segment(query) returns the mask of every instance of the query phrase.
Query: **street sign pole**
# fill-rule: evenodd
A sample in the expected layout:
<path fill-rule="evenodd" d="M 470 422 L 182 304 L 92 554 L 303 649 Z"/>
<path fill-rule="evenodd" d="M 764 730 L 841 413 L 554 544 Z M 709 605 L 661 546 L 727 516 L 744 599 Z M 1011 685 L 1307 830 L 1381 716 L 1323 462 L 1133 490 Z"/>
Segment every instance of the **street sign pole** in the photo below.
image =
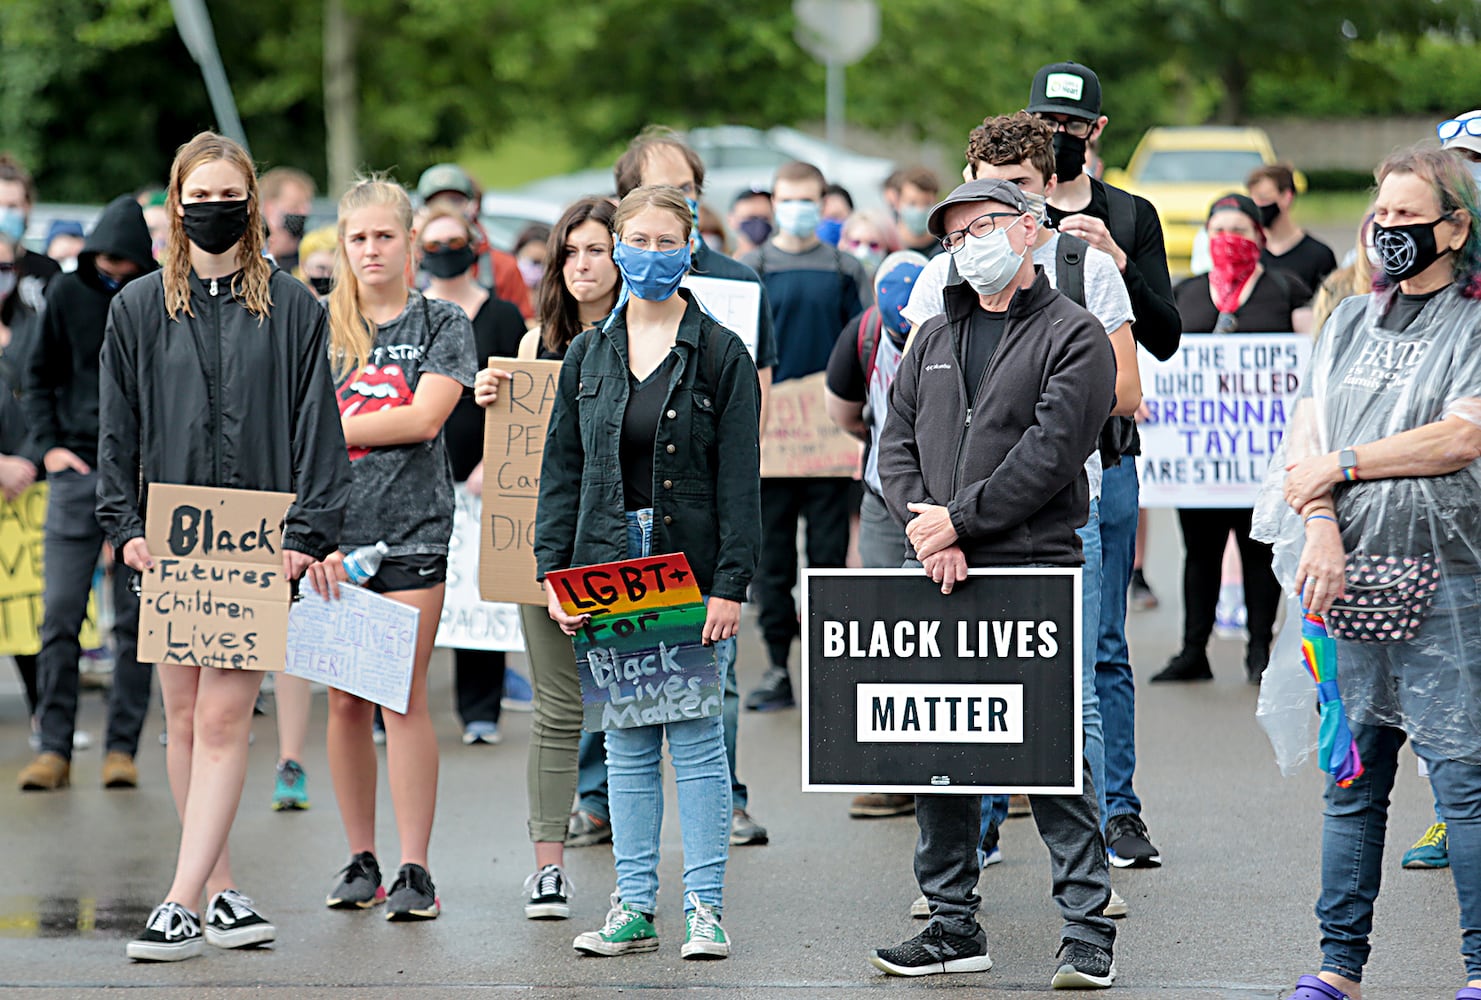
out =
<path fill-rule="evenodd" d="M 214 31 L 203 0 L 170 0 L 178 30 L 187 49 L 200 67 L 220 133 L 239 142 L 245 149 L 249 148 L 214 36 Z"/>
<path fill-rule="evenodd" d="M 879 9 L 875 0 L 794 0 L 794 14 L 798 20 L 795 37 L 799 44 L 825 66 L 825 123 L 826 139 L 830 146 L 842 146 L 846 120 L 845 69 L 868 53 L 879 40 Z M 824 164 L 824 170 L 831 169 L 832 164 Z"/>

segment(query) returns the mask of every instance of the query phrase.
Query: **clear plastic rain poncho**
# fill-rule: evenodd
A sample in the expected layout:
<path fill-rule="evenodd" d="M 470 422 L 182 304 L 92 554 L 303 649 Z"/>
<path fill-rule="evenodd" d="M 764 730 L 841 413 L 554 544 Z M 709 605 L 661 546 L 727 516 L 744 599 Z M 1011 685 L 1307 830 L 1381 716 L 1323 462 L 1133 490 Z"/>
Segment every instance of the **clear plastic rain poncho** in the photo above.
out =
<path fill-rule="evenodd" d="M 1286 619 L 1263 682 L 1257 714 L 1270 736 L 1282 771 L 1292 771 L 1315 747 L 1314 687 L 1301 662 L 1300 609 L 1292 588 L 1305 537 L 1303 521 L 1283 500 L 1286 463 L 1364 444 L 1453 417 L 1481 426 L 1481 301 L 1463 298 L 1453 285 L 1431 298 L 1404 331 L 1379 328 L 1384 301 L 1376 295 L 1353 296 L 1338 306 L 1316 342 L 1307 379 L 1281 445 L 1273 457 L 1255 509 L 1251 535 L 1274 544 L 1274 570 L 1289 596 Z M 1415 743 L 1444 758 L 1481 765 L 1481 477 L 1481 461 L 1448 475 L 1353 481 L 1333 487 L 1337 518 L 1353 584 L 1354 558 L 1372 563 L 1427 564 L 1439 571 L 1439 585 L 1409 638 L 1337 641 L 1338 683 L 1349 720 L 1355 723 L 1401 727 Z M 1357 593 L 1351 587 L 1340 603 L 1350 604 Z M 1377 597 L 1392 597 L 1393 591 L 1375 590 Z M 1369 601 L 1382 609 L 1388 600 Z"/>

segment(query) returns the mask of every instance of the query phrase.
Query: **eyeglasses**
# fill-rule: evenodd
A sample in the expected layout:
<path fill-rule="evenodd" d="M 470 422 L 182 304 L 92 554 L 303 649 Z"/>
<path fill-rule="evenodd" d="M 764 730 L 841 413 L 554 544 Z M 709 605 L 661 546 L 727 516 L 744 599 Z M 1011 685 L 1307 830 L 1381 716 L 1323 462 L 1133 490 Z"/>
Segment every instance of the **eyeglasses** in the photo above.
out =
<path fill-rule="evenodd" d="M 449 250 L 456 251 L 465 249 L 469 244 L 469 240 L 465 237 L 455 237 L 442 241 L 432 241 L 424 243 L 422 248 L 424 253 L 433 254 Z"/>
<path fill-rule="evenodd" d="M 1051 126 L 1057 132 L 1064 132 L 1076 138 L 1088 138 L 1097 123 L 1093 121 L 1067 116 L 1057 118 L 1041 112 L 1038 116 L 1040 120 Z"/>
<path fill-rule="evenodd" d="M 1463 131 L 1468 135 L 1474 137 L 1481 137 L 1481 115 L 1466 119 L 1453 119 L 1442 122 L 1436 126 L 1437 134 L 1442 143 L 1458 136 Z"/>
<path fill-rule="evenodd" d="M 622 240 L 622 242 L 633 249 L 644 252 L 655 251 L 667 256 L 672 256 L 682 251 L 687 244 L 673 236 L 663 236 L 654 241 L 643 235 L 635 235 Z"/>
<path fill-rule="evenodd" d="M 964 245 L 966 236 L 984 237 L 996 231 L 998 219 L 1020 219 L 1024 213 L 1008 212 L 986 213 L 976 218 L 965 228 L 949 232 L 938 241 L 949 252 L 955 253 Z"/>

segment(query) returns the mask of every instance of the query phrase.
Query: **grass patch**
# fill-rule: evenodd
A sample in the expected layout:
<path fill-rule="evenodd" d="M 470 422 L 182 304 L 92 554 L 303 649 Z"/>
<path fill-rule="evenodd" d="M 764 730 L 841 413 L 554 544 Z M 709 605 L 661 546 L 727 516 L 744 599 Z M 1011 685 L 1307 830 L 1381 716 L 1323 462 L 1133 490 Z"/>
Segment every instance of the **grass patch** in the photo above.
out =
<path fill-rule="evenodd" d="M 477 179 L 485 189 L 494 190 L 516 187 L 535 180 L 576 170 L 584 167 L 574 149 L 562 136 L 559 130 L 545 130 L 532 122 L 515 127 L 494 149 L 463 149 L 456 160 Z"/>
<path fill-rule="evenodd" d="M 1354 230 L 1367 211 L 1370 201 L 1369 192 L 1365 191 L 1346 191 L 1310 192 L 1298 198 L 1293 212 L 1299 224 L 1324 225 L 1351 225 Z"/>

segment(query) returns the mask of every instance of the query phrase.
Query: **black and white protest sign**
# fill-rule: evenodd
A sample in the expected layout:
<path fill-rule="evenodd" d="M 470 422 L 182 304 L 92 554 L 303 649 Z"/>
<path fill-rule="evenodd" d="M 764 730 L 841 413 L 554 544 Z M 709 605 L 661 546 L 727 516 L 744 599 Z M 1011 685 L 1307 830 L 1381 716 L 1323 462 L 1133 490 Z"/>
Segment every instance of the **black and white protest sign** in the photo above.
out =
<path fill-rule="evenodd" d="M 803 790 L 913 793 L 1078 793 L 1082 787 L 1080 569 L 1035 569 L 977 569 L 948 596 L 920 570 L 808 570 L 804 584 L 803 616 L 805 631 L 802 677 Z"/>

